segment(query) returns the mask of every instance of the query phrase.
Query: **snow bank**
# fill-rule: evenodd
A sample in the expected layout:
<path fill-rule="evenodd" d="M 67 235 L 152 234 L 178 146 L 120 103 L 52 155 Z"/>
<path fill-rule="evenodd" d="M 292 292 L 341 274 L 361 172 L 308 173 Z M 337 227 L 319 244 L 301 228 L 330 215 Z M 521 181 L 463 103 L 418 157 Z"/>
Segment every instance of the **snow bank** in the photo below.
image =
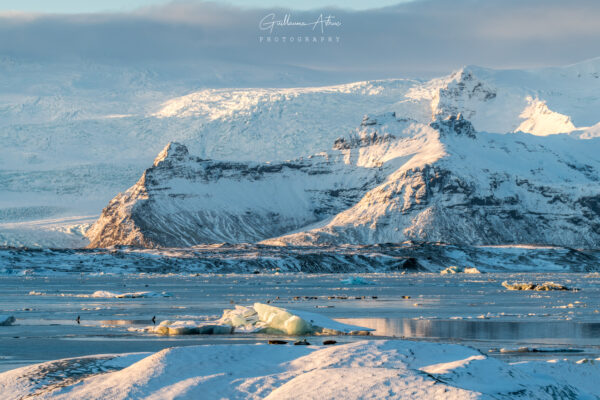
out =
<path fill-rule="evenodd" d="M 0 390 L 6 400 L 28 397 L 54 398 L 58 400 L 81 399 L 101 399 L 122 400 L 136 398 L 159 399 L 167 398 L 190 399 L 208 398 L 253 399 L 361 399 L 365 398 L 388 399 L 410 398 L 417 399 L 525 398 L 532 399 L 560 398 L 569 399 L 599 397 L 600 391 L 596 377 L 600 375 L 600 359 L 577 363 L 565 361 L 506 363 L 465 346 L 436 343 L 391 340 L 387 341 L 362 341 L 336 346 L 270 346 L 265 344 L 211 345 L 169 348 L 142 358 L 122 359 L 122 369 L 109 371 L 98 369 L 96 375 L 77 381 L 61 370 L 74 363 L 54 362 L 51 369 L 29 366 L 0 374 Z"/>
<path fill-rule="evenodd" d="M 450 266 L 440 272 L 441 275 L 450 274 L 462 273 L 469 274 L 479 274 L 481 273 L 477 268 L 473 267 L 466 267 L 464 268 L 456 266 Z"/>
<path fill-rule="evenodd" d="M 16 320 L 14 316 L 4 315 L 0 315 L 0 326 L 9 326 L 13 324 Z"/>
<path fill-rule="evenodd" d="M 561 291 L 574 290 L 563 285 L 552 282 L 546 282 L 542 284 L 536 284 L 532 283 L 520 282 L 510 283 L 505 280 L 502 284 L 505 288 L 509 290 L 536 291 Z"/>

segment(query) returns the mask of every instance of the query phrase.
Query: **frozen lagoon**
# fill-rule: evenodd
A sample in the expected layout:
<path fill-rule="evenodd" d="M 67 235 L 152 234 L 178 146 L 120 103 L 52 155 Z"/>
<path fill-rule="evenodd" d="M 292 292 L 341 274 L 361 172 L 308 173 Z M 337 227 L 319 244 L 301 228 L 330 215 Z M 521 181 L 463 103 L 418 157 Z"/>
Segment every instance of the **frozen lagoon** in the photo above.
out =
<path fill-rule="evenodd" d="M 151 317 L 156 316 L 157 323 L 163 320 L 203 320 L 217 318 L 233 304 L 247 305 L 270 301 L 272 305 L 318 313 L 344 322 L 376 329 L 370 340 L 395 337 L 471 345 L 485 353 L 510 360 L 560 358 L 596 358 L 600 356 L 600 273 L 502 273 L 441 275 L 428 273 L 406 274 L 387 273 L 375 274 L 237 274 L 157 275 L 135 274 L 120 275 L 4 276 L 0 278 L 0 314 L 15 315 L 15 326 L 0 326 L 0 372 L 29 364 L 62 358 L 105 353 L 154 352 L 167 347 L 202 344 L 264 343 L 270 336 L 262 334 L 202 335 L 166 337 L 131 330 L 151 325 Z M 505 281 L 545 282 L 550 280 L 579 289 L 575 291 L 534 292 L 530 291 L 507 291 L 501 284 Z M 166 297 L 114 298 L 90 297 L 95 291 L 165 293 Z M 523 346 L 532 348 L 581 350 L 576 353 L 546 352 L 500 352 L 500 349 L 515 349 Z M 341 281 L 357 276 L 373 285 L 353 285 Z M 365 339 L 351 336 L 335 337 L 341 343 Z M 80 325 L 74 320 L 81 315 Z"/>

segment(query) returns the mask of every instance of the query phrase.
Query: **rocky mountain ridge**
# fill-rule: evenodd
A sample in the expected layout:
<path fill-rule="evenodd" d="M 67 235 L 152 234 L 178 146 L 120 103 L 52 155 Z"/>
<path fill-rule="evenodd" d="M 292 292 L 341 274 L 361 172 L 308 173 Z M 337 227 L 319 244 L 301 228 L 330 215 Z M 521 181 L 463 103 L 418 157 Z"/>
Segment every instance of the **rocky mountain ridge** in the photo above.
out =
<path fill-rule="evenodd" d="M 475 131 L 473 125 L 460 114 L 443 117 L 439 113 L 431 123 L 424 124 L 390 114 L 364 118 L 358 132 L 335 141 L 332 150 L 307 158 L 281 163 L 230 163 L 202 160 L 189 156 L 186 146 L 174 143 L 169 144 L 135 186 L 113 200 L 88 234 L 93 248 L 121 244 L 148 247 L 178 247 L 209 243 L 261 242 L 271 245 L 321 245 L 370 244 L 411 240 L 476 245 L 488 245 L 528 243 L 593 248 L 600 246 L 600 161 L 595 155 L 599 145 L 598 139 L 585 140 L 573 135 L 536 136 L 524 133 L 496 134 Z"/>

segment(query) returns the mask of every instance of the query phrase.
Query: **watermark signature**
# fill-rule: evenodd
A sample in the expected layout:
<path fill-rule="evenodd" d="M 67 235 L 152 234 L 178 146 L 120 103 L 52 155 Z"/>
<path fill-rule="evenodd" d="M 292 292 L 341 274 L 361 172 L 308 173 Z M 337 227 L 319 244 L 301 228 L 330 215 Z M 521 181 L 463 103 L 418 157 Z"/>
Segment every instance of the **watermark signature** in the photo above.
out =
<path fill-rule="evenodd" d="M 340 43 L 340 37 L 336 30 L 342 26 L 342 22 L 333 15 L 325 15 L 321 14 L 314 20 L 294 20 L 291 14 L 284 14 L 282 18 L 277 18 L 276 13 L 271 13 L 264 16 L 259 23 L 259 30 L 266 33 L 258 36 L 259 43 Z"/>

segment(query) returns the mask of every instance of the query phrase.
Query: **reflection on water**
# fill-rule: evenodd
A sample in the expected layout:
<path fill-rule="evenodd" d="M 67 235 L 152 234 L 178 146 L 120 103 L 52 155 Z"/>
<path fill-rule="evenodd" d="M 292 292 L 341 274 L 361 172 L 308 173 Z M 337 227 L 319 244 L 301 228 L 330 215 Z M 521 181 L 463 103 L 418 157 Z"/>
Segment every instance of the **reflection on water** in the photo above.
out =
<path fill-rule="evenodd" d="M 534 322 L 514 321 L 464 320 L 412 319 L 392 318 L 361 318 L 357 319 L 343 319 L 344 322 L 375 329 L 374 335 L 395 337 L 445 339 L 496 340 L 547 339 L 595 339 L 600 337 L 600 323 L 591 323 L 567 321 L 538 321 Z"/>

